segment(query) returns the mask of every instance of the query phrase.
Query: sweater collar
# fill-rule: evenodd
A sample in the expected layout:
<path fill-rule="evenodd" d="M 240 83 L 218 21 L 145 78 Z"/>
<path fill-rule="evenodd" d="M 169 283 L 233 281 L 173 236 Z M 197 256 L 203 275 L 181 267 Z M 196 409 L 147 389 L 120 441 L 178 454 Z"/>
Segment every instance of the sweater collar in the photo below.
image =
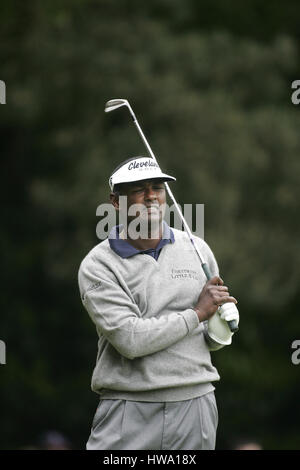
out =
<path fill-rule="evenodd" d="M 108 237 L 109 242 L 111 249 L 123 258 L 128 258 L 133 256 L 137 254 L 154 252 L 158 253 L 166 244 L 173 243 L 175 242 L 174 234 L 172 230 L 164 220 L 163 223 L 163 236 L 158 245 L 155 249 L 139 250 L 131 245 L 127 240 L 124 240 L 119 237 L 121 230 L 122 232 L 123 226 L 119 225 L 113 227 Z"/>

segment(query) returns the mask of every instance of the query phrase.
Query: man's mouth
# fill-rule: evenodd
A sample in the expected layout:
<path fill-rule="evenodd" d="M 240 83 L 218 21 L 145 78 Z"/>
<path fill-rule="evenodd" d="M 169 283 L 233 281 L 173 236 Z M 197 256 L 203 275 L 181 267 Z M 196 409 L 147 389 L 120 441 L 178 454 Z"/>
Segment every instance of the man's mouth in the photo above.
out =
<path fill-rule="evenodd" d="M 148 206 L 147 208 L 146 206 L 145 212 L 149 215 L 154 214 L 152 215 L 157 214 L 158 214 L 160 209 L 159 210 L 159 206 Z"/>

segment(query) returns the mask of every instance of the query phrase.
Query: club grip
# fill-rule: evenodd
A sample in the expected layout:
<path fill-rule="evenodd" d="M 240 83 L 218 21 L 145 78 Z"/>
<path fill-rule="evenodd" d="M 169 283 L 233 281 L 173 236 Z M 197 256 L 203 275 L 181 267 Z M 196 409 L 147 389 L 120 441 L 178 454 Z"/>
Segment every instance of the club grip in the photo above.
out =
<path fill-rule="evenodd" d="M 210 272 L 208 267 L 207 263 L 202 263 L 202 268 L 207 278 L 207 280 L 209 280 L 213 277 Z"/>

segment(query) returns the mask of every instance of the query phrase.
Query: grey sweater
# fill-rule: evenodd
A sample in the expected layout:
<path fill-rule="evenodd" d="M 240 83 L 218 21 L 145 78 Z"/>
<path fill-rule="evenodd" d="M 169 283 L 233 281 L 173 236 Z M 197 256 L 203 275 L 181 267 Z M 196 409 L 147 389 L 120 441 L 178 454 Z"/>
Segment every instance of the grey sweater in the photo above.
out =
<path fill-rule="evenodd" d="M 205 324 L 200 322 L 196 313 L 192 308 L 196 303 L 206 280 L 198 259 L 185 232 L 174 229 L 175 243 L 164 246 L 157 261 L 146 253 L 123 259 L 111 249 L 107 239 L 94 247 L 82 261 L 79 271 L 79 287 L 83 304 L 95 325 L 99 337 L 97 359 L 92 378 L 92 390 L 100 394 L 101 398 L 120 399 L 143 401 L 177 401 L 191 399 L 202 395 L 214 389 L 212 382 L 220 379 L 218 372 L 211 362 L 209 349 L 204 336 Z M 218 268 L 214 255 L 204 240 L 197 237 L 195 239 L 212 273 L 217 276 Z"/>

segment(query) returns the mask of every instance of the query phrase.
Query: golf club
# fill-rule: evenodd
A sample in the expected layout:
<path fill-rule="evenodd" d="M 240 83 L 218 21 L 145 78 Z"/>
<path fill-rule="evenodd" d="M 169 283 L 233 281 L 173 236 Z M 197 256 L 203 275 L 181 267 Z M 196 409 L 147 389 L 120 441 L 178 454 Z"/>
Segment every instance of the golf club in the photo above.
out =
<path fill-rule="evenodd" d="M 135 125 L 150 155 L 154 161 L 158 164 L 157 160 L 142 130 L 132 109 L 129 103 L 126 99 L 112 99 L 107 102 L 105 106 L 105 112 L 110 112 L 123 106 L 127 107 Z M 209 280 L 213 277 L 211 273 L 207 264 L 203 258 L 198 248 L 194 242 L 192 234 L 188 225 L 183 215 L 167 182 L 164 182 L 165 186 L 168 193 L 182 221 L 186 231 L 193 246 L 198 256 L 201 263 L 202 268 L 206 276 L 207 280 Z M 236 332 L 238 329 L 238 322 L 232 318 L 236 318 L 236 312 L 237 308 L 233 302 L 228 302 L 220 306 L 218 310 L 220 315 L 227 321 L 229 327 L 232 332 Z"/>

